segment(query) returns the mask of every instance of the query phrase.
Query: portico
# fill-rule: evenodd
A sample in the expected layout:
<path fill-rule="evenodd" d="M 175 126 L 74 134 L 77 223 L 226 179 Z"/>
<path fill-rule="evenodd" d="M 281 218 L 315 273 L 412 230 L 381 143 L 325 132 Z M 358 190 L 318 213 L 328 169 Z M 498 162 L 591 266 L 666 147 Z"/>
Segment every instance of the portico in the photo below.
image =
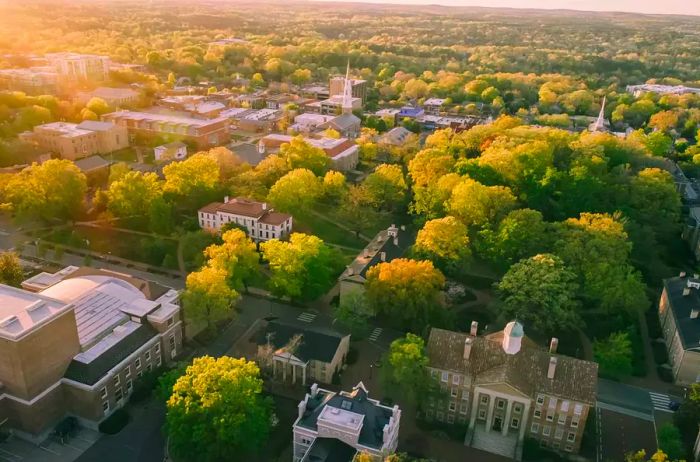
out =
<path fill-rule="evenodd" d="M 308 361 L 305 362 L 287 352 L 280 351 L 280 352 L 274 354 L 272 359 L 273 369 L 273 377 L 278 378 L 280 376 L 283 382 L 287 382 L 287 377 L 291 377 L 291 383 L 296 384 L 299 378 L 302 386 L 306 385 Z"/>

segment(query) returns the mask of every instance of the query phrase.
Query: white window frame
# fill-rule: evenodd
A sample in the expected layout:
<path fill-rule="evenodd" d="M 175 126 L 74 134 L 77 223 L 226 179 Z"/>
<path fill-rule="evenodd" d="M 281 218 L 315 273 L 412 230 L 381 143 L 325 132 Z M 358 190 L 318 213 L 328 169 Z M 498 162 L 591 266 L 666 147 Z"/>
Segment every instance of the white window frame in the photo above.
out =
<path fill-rule="evenodd" d="M 107 398 L 108 395 L 106 386 L 104 387 L 102 387 L 100 391 L 100 398 L 103 399 Z"/>
<path fill-rule="evenodd" d="M 518 428 L 520 423 L 520 419 L 516 417 L 515 417 L 511 419 L 511 425 L 510 423 L 511 428 L 517 429 Z"/>
<path fill-rule="evenodd" d="M 104 400 L 102 404 L 103 412 L 104 414 L 108 413 L 110 409 L 110 405 L 108 400 Z"/>
<path fill-rule="evenodd" d="M 129 365 L 128 364 L 124 371 L 125 377 L 126 378 L 132 377 L 131 376 L 131 366 Z"/>
<path fill-rule="evenodd" d="M 452 389 L 451 387 L 451 397 L 453 397 L 453 398 L 458 396 L 458 389 L 453 387 Z"/>
<path fill-rule="evenodd" d="M 442 382 L 447 383 L 449 379 L 449 373 L 443 371 L 442 373 L 441 380 Z"/>
<path fill-rule="evenodd" d="M 550 436 L 551 432 L 551 426 L 547 425 L 544 425 L 542 429 L 542 435 L 545 436 Z"/>
<path fill-rule="evenodd" d="M 568 442 L 572 443 L 576 441 L 576 433 L 572 432 L 568 432 L 567 437 L 567 442 Z"/>
<path fill-rule="evenodd" d="M 113 382 L 115 387 L 119 387 L 121 382 L 120 380 L 120 376 L 118 374 L 114 376 L 113 377 Z"/>
<path fill-rule="evenodd" d="M 536 403 L 540 405 L 542 405 L 544 402 L 544 395 L 542 394 L 538 394 L 537 397 Z"/>
<path fill-rule="evenodd" d="M 459 385 L 460 380 L 460 376 L 457 374 L 453 374 L 453 376 L 452 381 L 453 385 Z"/>
<path fill-rule="evenodd" d="M 539 433 L 539 423 L 532 423 L 531 426 L 530 432 L 533 433 Z"/>
<path fill-rule="evenodd" d="M 141 367 L 141 358 L 139 357 L 138 356 L 135 360 L 135 366 L 138 371 Z"/>

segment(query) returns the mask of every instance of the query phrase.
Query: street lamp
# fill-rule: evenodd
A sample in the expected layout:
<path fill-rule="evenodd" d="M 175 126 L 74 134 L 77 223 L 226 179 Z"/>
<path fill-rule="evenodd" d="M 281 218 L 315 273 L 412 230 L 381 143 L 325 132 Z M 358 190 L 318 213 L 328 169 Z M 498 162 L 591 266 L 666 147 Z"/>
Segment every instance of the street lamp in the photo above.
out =
<path fill-rule="evenodd" d="M 374 365 L 372 364 L 370 364 L 370 371 L 369 378 L 372 379 L 373 375 L 373 369 Z"/>

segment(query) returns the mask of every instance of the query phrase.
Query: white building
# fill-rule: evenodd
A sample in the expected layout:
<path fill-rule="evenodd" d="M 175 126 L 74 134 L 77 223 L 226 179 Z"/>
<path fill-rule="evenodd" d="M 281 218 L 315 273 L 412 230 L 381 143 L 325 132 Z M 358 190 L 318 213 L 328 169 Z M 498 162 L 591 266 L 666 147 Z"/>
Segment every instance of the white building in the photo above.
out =
<path fill-rule="evenodd" d="M 645 93 L 666 94 L 680 95 L 692 93 L 695 94 L 700 94 L 700 88 L 695 88 L 678 85 L 677 86 L 653 84 L 643 84 L 639 85 L 629 85 L 626 87 L 626 91 L 632 94 L 637 98 Z"/>
<path fill-rule="evenodd" d="M 45 56 L 51 66 L 53 66 L 60 75 L 74 79 L 81 79 L 101 81 L 106 80 L 109 74 L 110 62 L 109 56 L 74 53 L 72 52 L 48 53 Z"/>
<path fill-rule="evenodd" d="M 278 239 L 286 237 L 291 232 L 293 219 L 291 215 L 274 211 L 266 203 L 240 197 L 231 199 L 227 195 L 222 202 L 215 202 L 202 207 L 198 212 L 198 219 L 200 228 L 214 232 L 220 232 L 222 227 L 228 223 L 232 223 L 246 229 L 249 236 L 256 241 L 266 241 L 270 239 Z"/>
<path fill-rule="evenodd" d="M 319 460 L 325 460 L 337 462 L 351 462 L 356 453 L 363 452 L 371 455 L 376 462 L 383 461 L 385 457 L 394 453 L 397 447 L 400 425 L 401 411 L 397 405 L 390 407 L 380 404 L 378 400 L 370 399 L 365 385 L 361 382 L 350 392 L 342 391 L 338 393 L 319 388 L 317 384 L 312 385 L 311 390 L 298 405 L 298 417 L 293 426 L 293 462 L 309 462 Z"/>
<path fill-rule="evenodd" d="M 173 142 L 158 146 L 154 148 L 154 155 L 156 161 L 167 160 L 182 160 L 186 158 L 187 154 L 187 145 L 178 141 Z"/>
<path fill-rule="evenodd" d="M 440 115 L 440 112 L 445 104 L 446 99 L 438 98 L 430 98 L 424 101 L 423 107 L 426 114 L 435 115 Z"/>

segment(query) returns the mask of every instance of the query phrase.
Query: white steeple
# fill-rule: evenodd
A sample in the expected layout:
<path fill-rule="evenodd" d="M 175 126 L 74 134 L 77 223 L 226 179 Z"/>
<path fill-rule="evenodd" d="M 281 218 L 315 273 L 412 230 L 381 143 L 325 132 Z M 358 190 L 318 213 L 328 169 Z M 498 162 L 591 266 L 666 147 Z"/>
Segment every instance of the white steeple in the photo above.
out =
<path fill-rule="evenodd" d="M 605 112 L 606 96 L 604 96 L 601 106 L 600 112 L 598 117 L 596 121 L 591 126 L 589 129 L 593 132 L 605 131 Z"/>
<path fill-rule="evenodd" d="M 349 73 L 350 69 L 348 60 L 347 68 L 346 73 L 344 85 L 342 104 L 342 113 L 352 113 L 353 107 L 352 103 L 353 99 L 352 92 L 352 81 L 350 78 Z"/>

